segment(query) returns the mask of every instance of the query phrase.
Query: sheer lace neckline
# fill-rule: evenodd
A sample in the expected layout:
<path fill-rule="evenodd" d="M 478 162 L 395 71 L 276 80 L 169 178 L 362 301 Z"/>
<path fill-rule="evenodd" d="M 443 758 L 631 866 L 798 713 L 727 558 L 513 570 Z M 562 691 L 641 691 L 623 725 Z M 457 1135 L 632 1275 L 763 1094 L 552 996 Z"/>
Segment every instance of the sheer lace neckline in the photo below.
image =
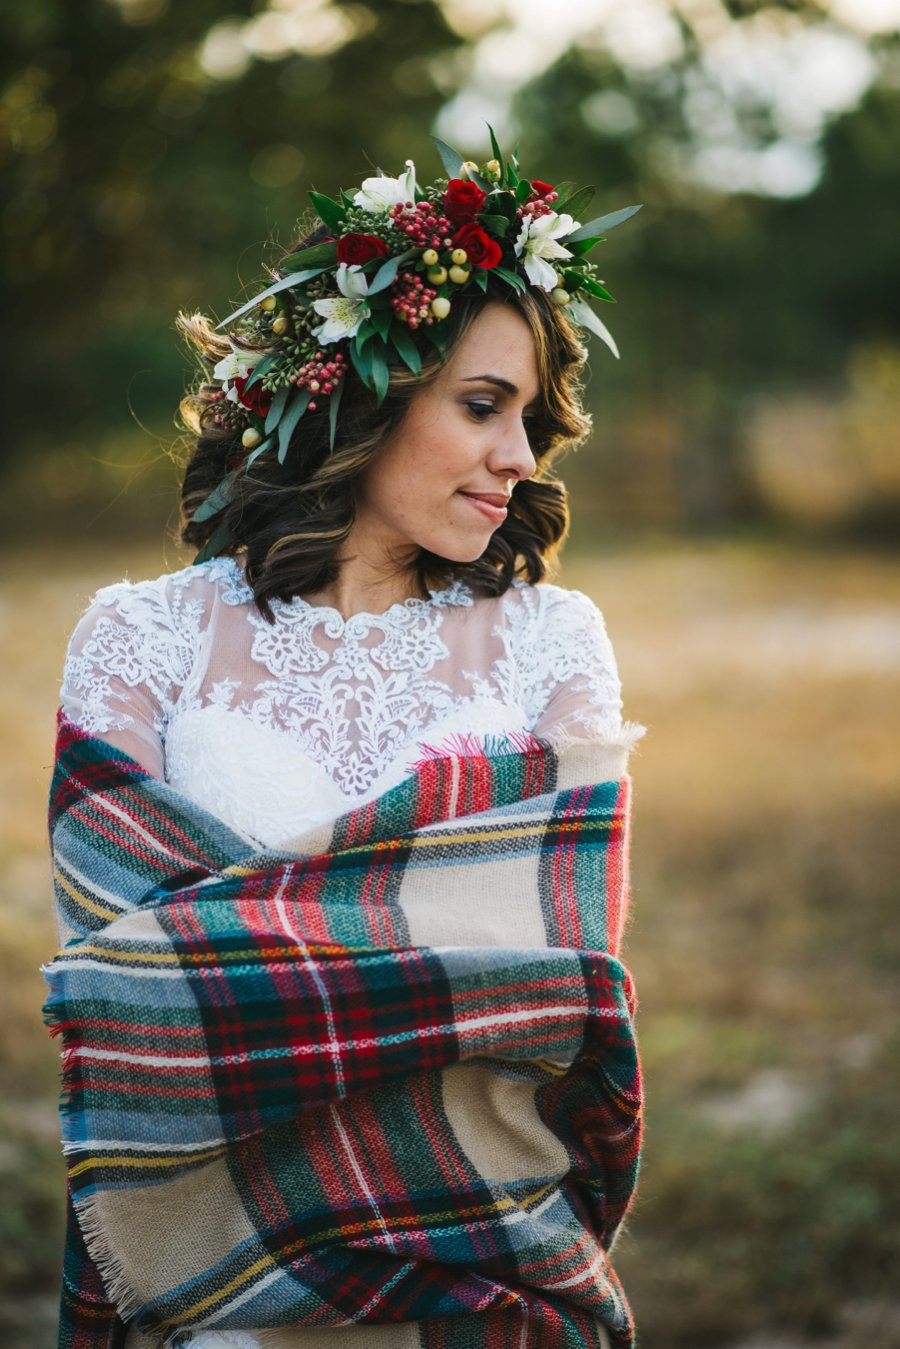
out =
<path fill-rule="evenodd" d="M 304 614 L 311 623 L 323 622 L 330 634 L 388 625 L 397 619 L 406 616 L 423 617 L 432 610 L 455 605 L 470 606 L 474 603 L 473 593 L 465 582 L 457 578 L 449 586 L 429 590 L 428 598 L 410 597 L 393 603 L 385 610 L 379 613 L 363 610 L 345 617 L 336 606 L 314 604 L 297 594 L 287 601 L 274 597 L 269 601 L 274 613 Z M 230 583 L 226 602 L 233 604 L 253 603 L 254 597 L 253 588 L 246 579 L 243 567 L 236 557 L 229 555 L 215 558 L 213 568 L 222 571 Z"/>

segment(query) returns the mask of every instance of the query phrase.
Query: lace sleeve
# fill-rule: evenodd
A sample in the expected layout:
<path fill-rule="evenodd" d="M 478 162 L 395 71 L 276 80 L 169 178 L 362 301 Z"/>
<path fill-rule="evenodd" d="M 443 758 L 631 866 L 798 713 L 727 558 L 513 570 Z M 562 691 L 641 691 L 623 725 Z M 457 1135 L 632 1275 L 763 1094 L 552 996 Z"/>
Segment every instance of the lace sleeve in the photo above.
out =
<path fill-rule="evenodd" d="M 165 775 L 164 736 L 171 708 L 190 671 L 196 647 L 189 625 L 187 630 L 160 577 L 160 582 L 120 582 L 98 590 L 77 624 L 68 644 L 60 692 L 60 705 L 67 716 L 88 732 L 97 734 L 123 750 L 162 780 Z"/>
<path fill-rule="evenodd" d="M 568 739 L 605 739 L 621 730 L 621 689 L 615 658 L 602 615 L 591 599 L 581 592 L 548 587 L 540 628 L 534 637 L 541 649 L 540 668 L 535 670 L 533 728 L 536 735 L 557 742 Z"/>

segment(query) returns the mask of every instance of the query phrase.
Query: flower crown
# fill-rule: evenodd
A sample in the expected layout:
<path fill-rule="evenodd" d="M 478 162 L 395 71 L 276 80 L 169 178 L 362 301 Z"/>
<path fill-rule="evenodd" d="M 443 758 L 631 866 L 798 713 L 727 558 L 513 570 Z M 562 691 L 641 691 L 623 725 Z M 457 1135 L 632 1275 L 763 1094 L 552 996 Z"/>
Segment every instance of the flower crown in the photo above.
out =
<path fill-rule="evenodd" d="M 516 153 L 504 164 L 494 132 L 489 126 L 493 157 L 480 165 L 466 160 L 442 140 L 432 136 L 447 176 L 423 188 L 417 183 L 414 163 L 406 160 L 406 172 L 394 179 L 377 170 L 352 196 L 342 190 L 338 201 L 312 190 L 309 195 L 328 237 L 289 255 L 279 265 L 284 274 L 216 326 L 236 325 L 228 332 L 230 352 L 213 367 L 212 377 L 222 385 L 212 396 L 214 424 L 242 433 L 239 461 L 195 511 L 191 521 L 205 521 L 225 508 L 236 473 L 247 470 L 259 455 L 274 449 L 283 464 L 295 429 L 304 414 L 328 410 L 332 451 L 347 371 L 352 367 L 380 406 L 387 394 L 390 367 L 400 365 L 419 375 L 422 355 L 410 334 L 419 329 L 442 354 L 451 337 L 443 323 L 458 293 L 497 287 L 525 292 L 528 284 L 543 288 L 576 325 L 599 336 L 618 358 L 617 344 L 586 298 L 614 301 L 586 255 L 614 228 L 641 209 L 631 206 L 581 224 L 575 218 L 589 206 L 595 189 L 562 182 L 555 186 L 521 176 Z M 220 526 L 194 560 L 199 563 L 219 551 L 228 537 Z"/>

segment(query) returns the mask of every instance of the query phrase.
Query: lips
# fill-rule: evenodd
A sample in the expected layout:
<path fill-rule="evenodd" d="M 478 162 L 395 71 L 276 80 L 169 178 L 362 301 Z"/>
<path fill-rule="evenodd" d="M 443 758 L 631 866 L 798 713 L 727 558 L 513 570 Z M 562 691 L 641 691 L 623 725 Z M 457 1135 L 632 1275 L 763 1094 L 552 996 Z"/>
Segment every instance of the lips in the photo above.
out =
<path fill-rule="evenodd" d="M 473 493 L 460 491 L 460 495 L 469 502 L 471 506 L 489 521 L 495 528 L 502 524 L 507 518 L 507 505 L 509 497 L 500 493 Z"/>
<path fill-rule="evenodd" d="M 510 497 L 501 493 L 478 493 L 462 491 L 462 495 L 466 496 L 473 499 L 483 501 L 490 505 L 501 508 L 505 508 L 508 504 Z"/>

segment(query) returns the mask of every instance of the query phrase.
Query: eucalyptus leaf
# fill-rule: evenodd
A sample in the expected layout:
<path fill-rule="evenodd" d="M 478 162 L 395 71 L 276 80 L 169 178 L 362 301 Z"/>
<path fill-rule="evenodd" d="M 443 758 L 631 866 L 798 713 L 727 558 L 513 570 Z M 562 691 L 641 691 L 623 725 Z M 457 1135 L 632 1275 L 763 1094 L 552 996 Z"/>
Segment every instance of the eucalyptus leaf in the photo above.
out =
<path fill-rule="evenodd" d="M 408 249 L 403 253 L 384 262 L 378 269 L 369 285 L 368 295 L 373 295 L 387 288 L 393 281 L 401 264 L 419 256 L 419 249 Z"/>
<path fill-rule="evenodd" d="M 251 371 L 244 388 L 245 392 L 271 368 L 275 361 L 276 357 L 276 353 L 272 353 L 264 356 L 256 363 Z"/>
<path fill-rule="evenodd" d="M 292 274 L 286 277 L 281 278 L 240 307 L 215 326 L 217 330 L 222 328 L 256 307 L 264 299 L 288 288 L 295 287 L 312 278 L 319 275 L 328 268 L 324 266 L 319 266 Z"/>
<path fill-rule="evenodd" d="M 220 551 L 229 543 L 230 532 L 225 520 L 219 522 L 209 539 L 193 559 L 193 565 L 199 565 L 219 555 Z"/>
<path fill-rule="evenodd" d="M 228 504 L 231 486 L 239 471 L 235 468 L 228 473 L 201 503 L 191 517 L 192 522 L 200 523 L 217 514 Z"/>
<path fill-rule="evenodd" d="M 244 463 L 241 471 L 245 474 L 257 458 L 274 444 L 275 440 L 275 435 L 270 435 L 260 442 L 248 457 Z"/>
<path fill-rule="evenodd" d="M 593 220 L 583 225 L 566 238 L 560 241 L 564 244 L 571 240 L 575 241 L 592 238 L 605 234 L 634 215 L 641 209 L 641 205 L 634 205 L 611 213 Z"/>
<path fill-rule="evenodd" d="M 436 136 L 430 136 L 437 149 L 449 179 L 459 178 L 464 159 L 460 154 L 445 142 Z"/>
<path fill-rule="evenodd" d="M 283 464 L 287 454 L 294 429 L 305 412 L 311 399 L 311 392 L 307 387 L 296 392 L 292 401 L 285 411 L 278 426 L 278 439 L 279 445 L 277 457 L 279 463 Z"/>
<path fill-rule="evenodd" d="M 338 412 L 345 385 L 345 377 L 342 377 L 329 396 L 329 453 L 334 451 Z"/>
<path fill-rule="evenodd" d="M 390 340 L 405 363 L 414 374 L 418 376 L 421 372 L 421 356 L 407 328 L 401 321 L 393 323 L 390 334 Z"/>
<path fill-rule="evenodd" d="M 329 197 L 310 189 L 309 196 L 313 206 L 324 223 L 332 229 L 337 228 L 343 221 L 345 217 L 345 211 L 341 205 Z"/>
<path fill-rule="evenodd" d="M 581 326 L 585 327 L 603 340 L 618 360 L 619 352 L 615 341 L 606 326 L 585 301 L 579 300 L 576 304 L 574 300 L 567 308 L 568 316 Z"/>
<path fill-rule="evenodd" d="M 292 390 L 288 385 L 276 391 L 265 419 L 265 430 L 267 434 L 275 430 L 281 418 L 289 395 Z"/>

